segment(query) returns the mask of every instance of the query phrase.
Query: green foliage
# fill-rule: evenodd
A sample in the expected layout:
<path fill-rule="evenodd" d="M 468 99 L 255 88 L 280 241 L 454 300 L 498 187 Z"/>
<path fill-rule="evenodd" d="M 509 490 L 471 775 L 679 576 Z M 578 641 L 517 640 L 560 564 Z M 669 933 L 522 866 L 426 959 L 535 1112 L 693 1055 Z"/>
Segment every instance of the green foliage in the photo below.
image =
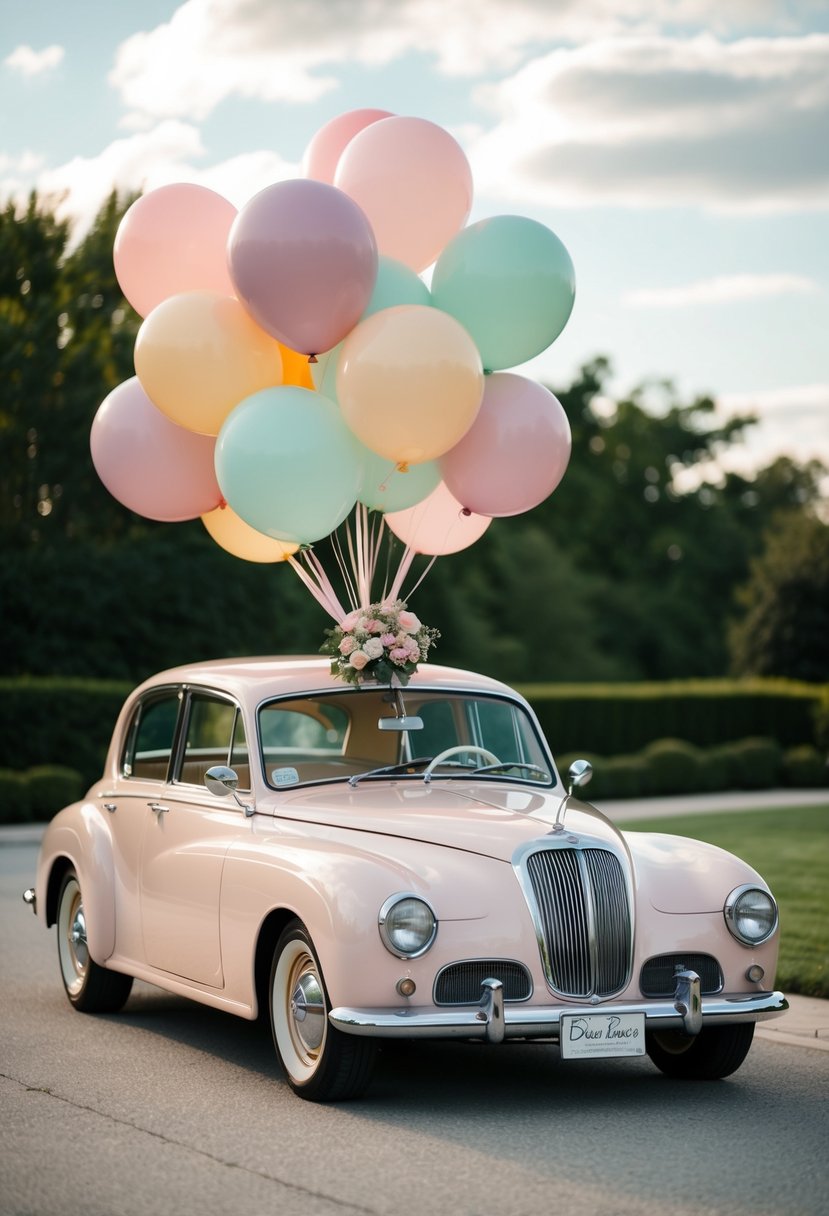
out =
<path fill-rule="evenodd" d="M 657 795 L 671 793 L 681 790 L 689 793 L 698 791 L 704 786 L 703 771 L 704 762 L 700 750 L 692 744 L 678 739 L 664 738 L 651 743 L 644 749 L 643 754 L 649 778 L 650 792 Z"/>
<path fill-rule="evenodd" d="M 0 765 L 19 770 L 42 765 L 61 765 L 81 773 L 84 786 L 89 786 L 101 776 L 107 748 L 115 721 L 131 685 L 112 681 L 49 678 L 0 679 Z"/>
<path fill-rule="evenodd" d="M 800 746 L 786 750 L 783 756 L 783 772 L 786 785 L 796 788 L 820 788 L 829 785 L 829 766 L 825 757 L 813 745 L 805 744 Z"/>
<path fill-rule="evenodd" d="M 6 823 L 11 824 L 28 822 L 31 817 L 31 807 L 29 789 L 25 773 L 4 768 L 0 768 L 0 823 Z"/>
<path fill-rule="evenodd" d="M 783 767 L 783 752 L 778 742 L 770 738 L 749 738 L 733 744 L 736 783 L 739 788 L 749 790 L 764 789 L 774 787 L 780 783 Z"/>
<path fill-rule="evenodd" d="M 827 829 L 828 801 L 826 805 L 813 807 L 782 807 L 774 809 L 667 818 L 649 821 L 645 829 L 708 841 L 742 858 L 763 876 L 777 899 L 780 908 L 781 946 L 776 984 L 784 991 L 829 999 L 829 936 L 825 930 L 829 920 L 829 833 Z M 638 822 L 619 825 L 629 830 L 641 830 L 644 824 Z"/>
<path fill-rule="evenodd" d="M 529 700 L 555 753 L 597 750 L 606 755 L 631 754 L 656 739 L 675 737 L 700 746 L 715 747 L 719 742 L 769 734 L 785 747 L 813 740 L 813 711 L 824 690 L 804 683 L 778 680 L 702 680 L 631 684 L 524 684 L 519 689 Z"/>
<path fill-rule="evenodd" d="M 731 628 L 729 637 L 734 673 L 760 676 L 773 674 L 817 682 L 829 680 L 829 526 L 816 517 L 801 512 L 784 516 L 766 537 L 763 552 L 751 562 L 750 579 L 738 590 L 737 598 L 745 613 Z"/>
<path fill-rule="evenodd" d="M 65 806 L 81 799 L 87 787 L 80 772 L 69 767 L 57 765 L 42 765 L 30 768 L 26 773 L 26 780 L 28 785 L 31 817 L 35 822 L 46 822 Z"/>

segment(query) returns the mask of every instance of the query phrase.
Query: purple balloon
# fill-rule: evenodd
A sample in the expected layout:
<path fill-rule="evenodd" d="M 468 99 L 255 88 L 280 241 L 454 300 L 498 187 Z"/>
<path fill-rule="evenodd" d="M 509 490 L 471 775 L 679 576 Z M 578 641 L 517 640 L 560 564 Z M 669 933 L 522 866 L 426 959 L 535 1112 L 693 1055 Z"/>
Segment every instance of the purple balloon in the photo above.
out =
<path fill-rule="evenodd" d="M 309 355 L 327 351 L 341 341 L 357 323 L 370 300 L 378 272 L 377 245 L 371 224 L 359 206 L 337 187 L 316 180 L 298 179 L 276 183 L 259 192 L 237 215 L 228 238 L 228 266 L 238 297 L 258 325 L 291 349 Z"/>

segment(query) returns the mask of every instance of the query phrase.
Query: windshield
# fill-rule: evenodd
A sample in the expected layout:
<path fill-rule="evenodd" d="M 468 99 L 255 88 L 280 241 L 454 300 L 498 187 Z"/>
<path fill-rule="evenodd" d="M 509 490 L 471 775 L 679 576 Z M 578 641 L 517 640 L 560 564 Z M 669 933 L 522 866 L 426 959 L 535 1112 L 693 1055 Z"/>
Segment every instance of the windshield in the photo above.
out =
<path fill-rule="evenodd" d="M 473 772 L 486 779 L 548 785 L 557 783 L 553 763 L 524 706 L 507 699 L 453 691 L 405 690 L 405 695 L 380 687 L 342 690 L 313 696 L 285 698 L 264 703 L 258 711 L 259 739 L 267 782 L 276 789 L 317 781 L 350 780 L 352 785 L 363 780 L 406 777 L 422 780 L 466 778 Z M 406 729 L 399 729 L 404 712 Z"/>

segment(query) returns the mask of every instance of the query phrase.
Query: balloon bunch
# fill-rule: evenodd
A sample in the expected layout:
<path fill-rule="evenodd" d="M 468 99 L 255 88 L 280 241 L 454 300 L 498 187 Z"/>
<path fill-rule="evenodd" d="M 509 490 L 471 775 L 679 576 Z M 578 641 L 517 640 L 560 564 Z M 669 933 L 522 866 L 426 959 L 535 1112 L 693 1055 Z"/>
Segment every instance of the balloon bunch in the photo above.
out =
<path fill-rule="evenodd" d="M 267 186 L 239 210 L 210 189 L 182 182 L 143 194 L 127 211 L 115 237 L 114 266 L 123 294 L 143 319 L 135 344 L 135 374 L 103 401 L 92 424 L 91 447 L 95 469 L 112 495 L 138 515 L 169 522 L 200 518 L 218 545 L 252 562 L 289 560 L 334 618 L 344 614 L 318 561 L 304 567 L 292 556 L 337 530 L 358 507 L 352 602 L 368 601 L 367 511 L 377 512 L 407 547 L 393 591 L 414 555 L 454 553 L 475 541 L 494 518 L 526 512 L 554 492 L 570 456 L 570 426 L 557 398 L 538 383 L 508 370 L 538 355 L 557 338 L 571 314 L 575 292 L 572 260 L 556 234 L 534 220 L 505 214 L 467 225 L 474 192 L 467 156 L 449 132 L 426 120 L 359 109 L 339 116 L 318 130 L 305 152 L 302 177 Z M 422 276 L 432 266 L 430 287 Z"/>

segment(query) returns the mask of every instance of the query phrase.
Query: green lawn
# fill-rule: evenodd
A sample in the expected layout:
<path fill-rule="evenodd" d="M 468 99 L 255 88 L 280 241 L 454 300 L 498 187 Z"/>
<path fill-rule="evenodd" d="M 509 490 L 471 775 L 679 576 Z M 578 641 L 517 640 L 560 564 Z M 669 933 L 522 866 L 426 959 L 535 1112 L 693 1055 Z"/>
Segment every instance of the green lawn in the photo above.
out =
<path fill-rule="evenodd" d="M 817 806 L 672 817 L 619 824 L 629 830 L 666 832 L 705 840 L 738 855 L 755 868 L 767 882 L 779 903 L 781 920 L 781 949 L 776 984 L 785 992 L 829 998 L 829 800 L 825 806 Z"/>

